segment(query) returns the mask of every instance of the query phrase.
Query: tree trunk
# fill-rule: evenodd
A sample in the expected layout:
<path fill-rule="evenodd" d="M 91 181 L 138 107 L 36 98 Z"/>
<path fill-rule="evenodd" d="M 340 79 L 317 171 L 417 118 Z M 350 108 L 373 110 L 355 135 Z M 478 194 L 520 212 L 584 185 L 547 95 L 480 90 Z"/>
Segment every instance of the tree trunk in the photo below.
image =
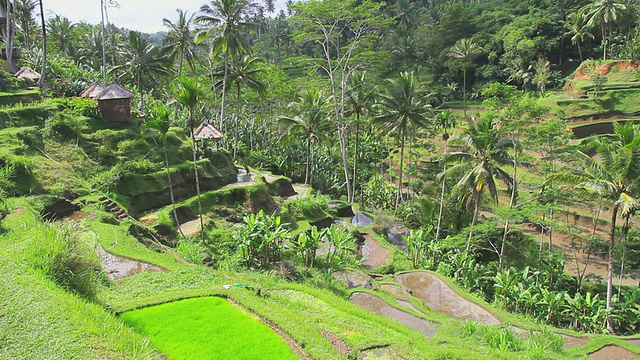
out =
<path fill-rule="evenodd" d="M 47 55 L 47 45 L 46 26 L 46 22 L 44 17 L 44 13 L 42 0 L 39 0 L 40 13 L 41 19 L 43 38 L 43 53 L 41 77 L 40 78 L 39 83 L 41 90 L 41 92 L 44 96 L 45 80 L 46 71 L 47 59 L 46 61 Z"/>
<path fill-rule="evenodd" d="M 357 169 L 359 153 L 359 119 L 360 115 L 358 114 L 357 113 L 356 118 L 355 138 L 354 153 L 354 161 L 353 176 L 352 183 L 353 181 L 352 190 L 353 191 L 355 195 L 355 192 L 357 188 Z M 353 198 L 352 201 L 354 200 Z"/>
<path fill-rule="evenodd" d="M 353 201 L 353 195 L 351 187 L 351 183 L 349 177 L 349 170 L 347 156 L 346 146 L 346 142 L 344 134 L 346 126 L 343 124 L 338 124 L 338 132 L 340 145 L 341 155 L 342 160 L 346 184 L 347 192 L 347 197 L 349 202 Z"/>
<path fill-rule="evenodd" d="M 4 39 L 6 48 L 6 56 L 7 62 L 9 66 L 9 73 L 15 73 L 15 67 L 13 57 L 13 29 L 12 10 L 13 4 L 8 0 L 6 2 L 6 8 L 7 12 L 6 17 L 6 38 Z"/>
<path fill-rule="evenodd" d="M 221 107 L 219 123 L 219 130 L 224 133 L 226 132 L 224 128 L 225 105 L 226 93 L 226 87 L 228 75 L 228 64 L 229 56 L 227 50 L 224 57 L 224 73 L 222 89 L 221 102 Z"/>
<path fill-rule="evenodd" d="M 611 333 L 614 333 L 612 318 L 610 314 L 612 307 L 613 283 L 614 252 L 615 238 L 615 231 L 617 216 L 619 205 L 615 204 L 612 209 L 611 225 L 609 237 L 609 247 L 607 263 L 608 264 L 607 277 L 607 286 L 606 305 L 606 309 L 609 314 L 606 321 L 608 331 Z"/>
<path fill-rule="evenodd" d="M 478 216 L 480 199 L 480 194 L 479 192 L 475 199 L 474 214 L 472 220 L 471 228 L 470 230 L 466 248 L 465 253 L 465 255 L 468 255 L 470 247 L 471 240 L 473 236 L 473 233 L 475 225 L 476 225 Z"/>
<path fill-rule="evenodd" d="M 172 182 L 167 151 L 166 144 L 163 144 L 163 152 L 165 160 L 165 165 L 170 193 L 170 198 L 172 206 L 172 211 L 174 219 L 175 219 L 178 231 L 181 237 L 184 237 L 177 214 L 176 205 Z"/>
<path fill-rule="evenodd" d="M 201 195 L 200 190 L 199 177 L 198 173 L 197 160 L 197 148 L 193 125 L 191 128 L 191 133 L 193 156 L 193 160 L 195 181 L 196 185 L 197 199 L 199 215 L 201 230 L 201 238 L 203 242 L 205 240 L 204 225 L 203 221 L 202 208 L 200 196 Z M 190 115 L 190 123 L 193 124 L 193 119 Z"/>
<path fill-rule="evenodd" d="M 439 239 L 439 235 L 441 227 L 441 222 L 443 214 L 444 202 L 445 186 L 446 178 L 444 175 L 442 178 L 442 185 L 441 189 L 440 200 L 439 213 L 437 223 L 435 239 L 436 241 Z M 447 140 L 449 139 L 445 139 L 443 152 L 445 157 L 447 153 Z M 446 170 L 446 165 L 443 166 L 443 171 Z M 446 131 L 445 129 L 445 133 L 446 135 Z"/>
<path fill-rule="evenodd" d="M 106 42 L 105 38 L 106 34 L 105 17 L 106 5 L 105 0 L 101 0 L 101 22 L 102 30 L 101 34 L 102 46 L 102 67 L 103 81 L 106 81 L 106 65 L 107 67 L 106 58 Z"/>
<path fill-rule="evenodd" d="M 311 137 L 308 137 L 307 140 L 307 156 L 305 176 L 305 180 L 304 184 L 309 184 L 310 164 L 311 160 L 310 155 L 311 157 Z"/>
<path fill-rule="evenodd" d="M 466 120 L 467 117 L 466 108 L 466 66 L 463 66 L 463 116 Z"/>
<path fill-rule="evenodd" d="M 397 209 L 402 198 L 403 173 L 404 156 L 405 138 L 405 127 L 401 127 L 401 144 L 400 159 L 400 163 L 398 189 L 394 213 L 397 212 Z"/>

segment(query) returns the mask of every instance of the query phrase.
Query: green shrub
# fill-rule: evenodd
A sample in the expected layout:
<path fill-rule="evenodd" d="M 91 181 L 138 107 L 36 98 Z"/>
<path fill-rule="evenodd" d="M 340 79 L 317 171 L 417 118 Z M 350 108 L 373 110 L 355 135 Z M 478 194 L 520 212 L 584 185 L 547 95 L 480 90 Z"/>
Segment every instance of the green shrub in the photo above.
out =
<path fill-rule="evenodd" d="M 96 254 L 79 240 L 77 231 L 71 224 L 59 223 L 39 223 L 32 231 L 34 244 L 29 249 L 29 258 L 32 266 L 64 288 L 75 292 L 88 298 L 93 298 L 95 287 L 99 278 L 99 266 Z"/>
<path fill-rule="evenodd" d="M 207 249 L 200 243 L 192 239 L 182 239 L 178 242 L 178 246 L 176 248 L 177 253 L 186 261 L 195 264 L 202 264 L 204 259 L 206 258 Z"/>

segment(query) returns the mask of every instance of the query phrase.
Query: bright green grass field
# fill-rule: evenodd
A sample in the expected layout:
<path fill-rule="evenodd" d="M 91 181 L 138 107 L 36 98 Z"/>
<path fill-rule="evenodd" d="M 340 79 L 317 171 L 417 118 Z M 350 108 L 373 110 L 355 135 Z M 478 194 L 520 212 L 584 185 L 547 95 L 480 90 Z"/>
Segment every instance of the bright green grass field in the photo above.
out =
<path fill-rule="evenodd" d="M 281 338 L 268 327 L 232 305 L 225 299 L 214 297 L 203 297 L 178 301 L 131 311 L 122 314 L 121 318 L 137 331 L 150 338 L 151 343 L 170 360 L 191 359 L 298 359 Z"/>

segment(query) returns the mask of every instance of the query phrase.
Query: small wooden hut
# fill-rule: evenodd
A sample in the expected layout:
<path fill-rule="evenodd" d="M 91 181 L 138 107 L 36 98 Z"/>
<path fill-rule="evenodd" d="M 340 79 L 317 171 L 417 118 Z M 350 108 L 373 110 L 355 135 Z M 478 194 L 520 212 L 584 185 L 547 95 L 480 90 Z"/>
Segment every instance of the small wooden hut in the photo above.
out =
<path fill-rule="evenodd" d="M 29 82 L 36 83 L 38 82 L 41 76 L 39 73 L 32 69 L 28 67 L 23 67 L 14 74 L 18 78 L 23 78 L 28 80 Z"/>
<path fill-rule="evenodd" d="M 95 99 L 97 95 L 98 95 L 105 90 L 106 86 L 105 84 L 99 81 L 95 81 L 91 83 L 89 87 L 84 90 L 80 95 L 82 97 L 90 98 Z"/>
<path fill-rule="evenodd" d="M 94 97 L 97 101 L 102 115 L 105 119 L 116 122 L 129 122 L 131 119 L 131 99 L 135 96 L 132 92 L 115 83 L 111 83 L 104 88 L 104 90 Z"/>
<path fill-rule="evenodd" d="M 199 127 L 195 129 L 194 133 L 194 137 L 196 140 L 213 141 L 219 142 L 223 137 L 223 133 L 212 125 L 207 121 L 205 120 Z"/>

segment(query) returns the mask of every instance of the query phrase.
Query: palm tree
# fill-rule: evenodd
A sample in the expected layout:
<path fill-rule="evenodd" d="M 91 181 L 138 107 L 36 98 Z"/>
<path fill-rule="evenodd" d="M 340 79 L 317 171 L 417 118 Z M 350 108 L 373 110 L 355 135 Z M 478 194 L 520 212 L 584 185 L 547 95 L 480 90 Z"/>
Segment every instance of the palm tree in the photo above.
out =
<path fill-rule="evenodd" d="M 430 112 L 431 106 L 423 102 L 424 97 L 420 96 L 416 87 L 414 76 L 412 72 L 401 72 L 399 80 L 387 79 L 390 85 L 389 92 L 381 95 L 381 101 L 379 104 L 382 113 L 374 118 L 374 122 L 383 125 L 383 128 L 389 131 L 399 131 L 401 143 L 399 178 L 398 189 L 395 206 L 396 210 L 402 198 L 402 186 L 403 176 L 404 154 L 406 132 L 408 125 L 419 126 L 423 126 L 427 125 L 427 120 L 426 116 Z"/>
<path fill-rule="evenodd" d="M 193 14 L 187 19 L 187 13 L 181 9 L 177 9 L 178 15 L 178 19 L 176 24 L 165 18 L 163 20 L 163 24 L 170 29 L 163 41 L 163 46 L 168 50 L 171 55 L 172 62 L 175 63 L 176 57 L 178 61 L 178 76 L 181 77 L 182 75 L 183 62 L 186 61 L 192 71 L 195 71 L 195 66 L 196 54 L 194 50 L 194 37 L 191 28 L 194 21 L 195 14 Z"/>
<path fill-rule="evenodd" d="M 593 2 L 582 7 L 579 12 L 583 15 L 586 20 L 585 26 L 591 28 L 599 25 L 602 33 L 603 59 L 606 60 L 607 56 L 607 52 L 608 28 L 610 24 L 618 21 L 621 14 L 619 14 L 627 9 L 626 5 L 616 0 L 593 0 Z"/>
<path fill-rule="evenodd" d="M 474 42 L 470 39 L 466 38 L 467 39 L 460 39 L 451 49 L 448 56 L 461 60 L 462 64 L 463 74 L 463 114 L 465 118 L 466 116 L 466 71 L 468 67 L 472 61 L 474 57 L 478 56 L 481 52 L 481 48 Z"/>
<path fill-rule="evenodd" d="M 346 115 L 355 115 L 355 138 L 354 151 L 352 188 L 354 193 L 357 191 L 357 175 L 358 161 L 360 157 L 359 148 L 359 128 L 361 116 L 367 114 L 376 94 L 376 87 L 366 83 L 365 76 L 365 72 L 361 73 L 353 73 L 349 79 L 347 94 L 347 104 Z"/>
<path fill-rule="evenodd" d="M 180 235 L 185 236 L 182 232 L 176 210 L 175 199 L 167 151 L 167 142 L 168 132 L 171 126 L 170 117 L 173 111 L 162 105 L 156 105 L 151 109 L 152 119 L 144 124 L 143 128 L 147 130 L 151 130 L 155 132 L 162 146 L 165 164 L 170 193 L 170 200 L 171 200 L 173 216 L 176 222 Z"/>
<path fill-rule="evenodd" d="M 31 28 L 36 24 L 32 16 L 33 12 L 39 3 L 35 0 L 18 0 L 14 2 L 15 6 L 16 18 L 20 26 L 24 39 L 24 45 L 25 49 L 30 50 L 32 46 L 31 41 Z"/>
<path fill-rule="evenodd" d="M 160 53 L 159 49 L 152 43 L 148 37 L 137 31 L 130 31 L 127 43 L 121 47 L 118 53 L 125 61 L 121 64 L 114 67 L 109 72 L 119 74 L 119 78 L 125 79 L 132 82 L 140 92 L 141 98 L 141 107 L 144 107 L 143 92 L 146 89 L 150 89 L 155 85 L 157 77 L 167 76 L 171 73 L 168 67 L 168 58 Z"/>
<path fill-rule="evenodd" d="M 574 165 L 565 172 L 552 175 L 548 181 L 561 181 L 571 184 L 590 193 L 594 193 L 612 204 L 609 237 L 607 291 L 606 308 L 609 312 L 612 308 L 613 280 L 614 251 L 617 217 L 620 209 L 632 210 L 640 187 L 640 132 L 636 130 L 630 122 L 623 125 L 615 122 L 613 134 L 598 136 L 588 145 L 597 152 L 597 156 L 590 156 L 581 150 L 567 153 L 568 163 Z M 614 332 L 610 317 L 607 322 L 609 331 Z"/>
<path fill-rule="evenodd" d="M 244 86 L 256 91 L 260 97 L 266 96 L 266 85 L 256 78 L 260 73 L 264 72 L 264 68 L 258 67 L 257 66 L 265 61 L 260 58 L 246 55 L 231 62 L 226 78 L 229 84 L 225 86 L 222 82 L 226 79 L 224 78 L 213 86 L 226 88 L 234 82 L 236 86 L 237 106 L 235 119 L 239 119 L 241 101 L 240 103 L 241 88 Z M 233 156 L 235 160 L 237 150 L 237 141 L 239 124 L 235 123 L 234 140 L 234 147 Z M 214 74 L 214 77 L 219 75 L 221 74 Z"/>
<path fill-rule="evenodd" d="M 327 120 L 327 113 L 325 108 L 327 101 L 322 92 L 317 90 L 303 90 L 300 94 L 298 101 L 290 104 L 289 106 L 297 114 L 293 117 L 279 117 L 279 123 L 287 127 L 290 134 L 300 134 L 306 141 L 306 161 L 305 184 L 308 184 L 311 180 L 313 161 L 312 143 L 325 139 L 325 134 L 328 128 Z"/>
<path fill-rule="evenodd" d="M 463 151 L 450 153 L 446 155 L 444 160 L 445 164 L 454 164 L 439 174 L 438 178 L 456 176 L 460 177 L 452 189 L 452 193 L 462 197 L 468 196 L 467 201 L 467 210 L 469 210 L 472 203 L 474 204 L 473 215 L 466 251 L 468 253 L 474 229 L 477 222 L 479 209 L 484 191 L 487 188 L 496 206 L 498 202 L 497 179 L 503 182 L 509 187 L 513 186 L 513 179 L 508 173 L 501 169 L 501 166 L 512 165 L 513 160 L 508 151 L 511 146 L 511 141 L 505 141 L 496 125 L 490 117 L 481 117 L 476 120 L 470 118 L 462 135 L 462 139 L 468 147 Z"/>
<path fill-rule="evenodd" d="M 57 15 L 54 17 L 49 19 L 48 26 L 48 31 L 52 39 L 57 45 L 60 52 L 65 55 L 70 55 L 72 52 L 71 45 L 72 37 L 72 31 L 76 24 L 71 22 L 68 18 L 63 16 Z"/>
<path fill-rule="evenodd" d="M 195 136 L 195 122 L 194 115 L 197 107 L 204 97 L 204 89 L 194 78 L 188 77 L 182 77 L 180 80 L 181 88 L 177 98 L 178 103 L 187 109 L 188 113 L 188 125 L 192 142 L 193 160 L 194 172 L 198 206 L 201 229 L 202 240 L 204 241 L 204 227 L 200 194 L 200 187 L 197 164 L 197 146 Z"/>
<path fill-rule="evenodd" d="M 221 101 L 220 120 L 220 130 L 224 132 L 224 120 L 226 88 L 229 65 L 232 58 L 244 53 L 251 55 L 251 50 L 248 42 L 244 37 L 243 31 L 251 25 L 244 20 L 247 14 L 255 5 L 251 0 L 213 0 L 208 4 L 203 5 L 200 9 L 200 13 L 196 18 L 195 22 L 203 27 L 198 32 L 196 36 L 196 43 L 198 44 L 208 39 L 212 41 L 211 57 L 214 58 L 221 54 L 223 55 L 224 67 L 224 76 Z"/>
<path fill-rule="evenodd" d="M 577 46 L 581 63 L 583 60 L 583 56 L 581 50 L 580 43 L 584 42 L 585 38 L 589 38 L 594 39 L 594 35 L 588 31 L 587 26 L 585 26 L 585 19 L 581 13 L 577 12 L 570 15 L 569 20 L 564 22 L 564 25 L 567 30 L 564 35 L 572 35 L 571 40 L 572 44 Z"/>

